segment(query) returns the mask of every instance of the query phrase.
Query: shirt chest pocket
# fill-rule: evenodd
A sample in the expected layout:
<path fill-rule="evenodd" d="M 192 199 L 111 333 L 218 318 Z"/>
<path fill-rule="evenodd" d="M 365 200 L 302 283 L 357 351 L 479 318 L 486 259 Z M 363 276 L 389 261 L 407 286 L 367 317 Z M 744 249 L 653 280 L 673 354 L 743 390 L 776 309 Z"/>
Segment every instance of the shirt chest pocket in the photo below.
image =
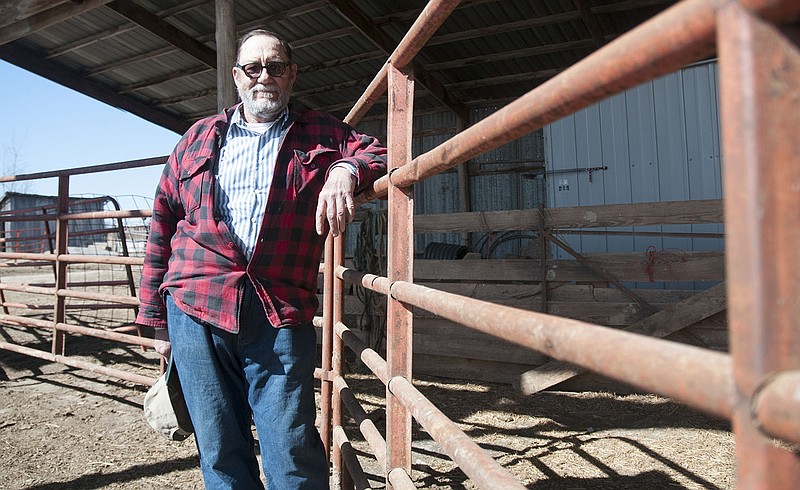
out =
<path fill-rule="evenodd" d="M 338 151 L 330 148 L 319 147 L 307 152 L 295 149 L 292 161 L 294 190 L 298 199 L 307 200 L 316 200 L 323 185 L 327 171 L 331 165 L 341 157 Z"/>
<path fill-rule="evenodd" d="M 197 219 L 198 212 L 202 203 L 203 195 L 208 194 L 208 188 L 210 184 L 210 177 L 209 173 L 210 165 L 208 161 L 201 164 L 185 170 L 182 174 L 179 180 L 180 184 L 180 198 L 188 221 L 195 223 Z"/>

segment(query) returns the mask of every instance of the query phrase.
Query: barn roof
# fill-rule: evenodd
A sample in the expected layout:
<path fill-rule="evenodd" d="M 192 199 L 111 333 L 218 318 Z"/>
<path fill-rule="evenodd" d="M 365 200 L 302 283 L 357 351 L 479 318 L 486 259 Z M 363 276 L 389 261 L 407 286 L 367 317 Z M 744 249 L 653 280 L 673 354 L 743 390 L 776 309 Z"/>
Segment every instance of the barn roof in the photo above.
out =
<path fill-rule="evenodd" d="M 79 2 L 59 0 L 11 0 L 0 4 L 0 58 L 29 71 L 180 133 L 194 121 L 216 111 L 215 1 L 211 0 L 178 1 L 174 0 L 86 0 Z M 611 40 L 676 2 L 667 0 L 463 0 L 415 59 L 416 113 L 452 111 L 464 118 L 471 108 L 502 105 L 527 92 Z M 235 7 L 238 34 L 256 26 L 270 29 L 290 40 L 300 72 L 295 88 L 295 100 L 308 107 L 345 116 L 425 6 L 424 0 L 274 0 L 270 1 L 236 0 Z M 385 101 L 379 101 L 368 116 L 385 114 Z"/>

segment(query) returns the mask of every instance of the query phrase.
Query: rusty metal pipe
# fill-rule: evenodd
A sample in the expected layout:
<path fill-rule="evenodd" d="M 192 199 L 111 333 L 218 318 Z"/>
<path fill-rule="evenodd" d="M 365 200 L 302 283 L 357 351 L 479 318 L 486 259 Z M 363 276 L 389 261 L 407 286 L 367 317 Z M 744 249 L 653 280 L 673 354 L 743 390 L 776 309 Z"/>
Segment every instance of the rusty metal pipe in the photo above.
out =
<path fill-rule="evenodd" d="M 57 260 L 55 255 L 51 254 L 33 253 L 0 252 L 0 259 L 25 260 L 37 261 L 38 260 L 51 262 L 55 262 Z"/>
<path fill-rule="evenodd" d="M 370 489 L 371 487 L 369 481 L 347 436 L 342 427 L 336 426 L 333 430 L 333 444 L 337 447 L 353 481 L 355 490 Z"/>
<path fill-rule="evenodd" d="M 361 119 L 371 108 L 380 97 L 386 92 L 388 85 L 388 63 L 385 63 L 376 75 L 372 82 L 368 86 L 344 119 L 347 124 L 354 125 L 358 123 Z"/>
<path fill-rule="evenodd" d="M 393 468 L 386 477 L 391 484 L 392 490 L 416 490 L 416 487 L 409 474 L 405 472 L 402 468 Z"/>
<path fill-rule="evenodd" d="M 344 119 L 347 124 L 356 125 L 381 96 L 388 90 L 388 73 L 389 63 L 399 68 L 404 68 L 409 64 L 443 23 L 460 2 L 460 0 L 431 0 L 425 7 L 393 52 L 364 92 Z"/>
<path fill-rule="evenodd" d="M 65 323 L 56 323 L 56 331 L 65 332 L 120 342 L 126 344 L 152 348 L 155 348 L 155 340 L 153 339 L 106 330 L 96 328 L 73 325 Z"/>
<path fill-rule="evenodd" d="M 751 412 L 756 426 L 760 427 L 762 431 L 770 436 L 800 444 L 800 370 L 793 370 L 772 375 L 763 386 L 757 391 L 752 400 Z"/>
<path fill-rule="evenodd" d="M 57 256 L 58 262 L 71 263 L 107 264 L 126 265 L 142 265 L 144 261 L 143 257 L 104 256 L 92 255 L 77 255 L 64 253 Z"/>
<path fill-rule="evenodd" d="M 714 52 L 716 19 L 716 11 L 727 0 L 687 0 L 674 6 L 623 35 L 498 111 L 433 149 L 417 157 L 407 165 L 392 174 L 392 182 L 398 187 L 406 187 L 456 166 L 480 154 L 503 145 L 559 119 L 639 84 L 675 70 Z M 388 174 L 375 182 L 371 188 L 359 195 L 356 201 L 359 205 L 388 193 Z"/>
<path fill-rule="evenodd" d="M 12 322 L 27 326 L 31 326 L 51 330 L 52 332 L 53 326 L 53 321 L 42 320 L 33 318 L 4 314 L 0 314 L 0 321 Z"/>
<path fill-rule="evenodd" d="M 337 267 L 336 272 L 337 276 L 349 283 L 361 285 L 361 286 L 371 290 L 388 296 L 390 293 L 390 288 L 391 284 L 388 279 L 389 278 L 361 272 L 356 270 L 343 267 Z"/>
<path fill-rule="evenodd" d="M 152 209 L 148 210 L 132 210 L 110 211 L 91 211 L 75 213 L 68 213 L 62 214 L 57 217 L 60 220 L 86 220 L 112 218 L 146 218 L 152 216 Z"/>
<path fill-rule="evenodd" d="M 778 373 L 800 369 L 800 331 L 797 324 L 800 275 L 795 265 L 800 261 L 800 215 L 796 212 L 800 204 L 800 167 L 795 163 L 800 147 L 797 130 L 800 125 L 800 41 L 796 25 L 781 28 L 737 2 L 729 2 L 719 13 L 718 39 L 722 142 L 724 155 L 723 188 L 735 190 L 735 198 L 725 198 L 726 272 L 728 287 L 728 330 L 736 397 L 732 425 L 736 440 L 737 468 L 737 485 L 742 488 L 764 490 L 795 488 L 800 480 L 800 453 L 784 445 L 776 444 L 753 423 L 752 404 L 765 380 Z M 772 0 L 750 3 L 771 11 L 786 4 Z M 767 407 L 778 412 L 782 407 Z"/>
<path fill-rule="evenodd" d="M 381 468 L 386 468 L 386 442 L 380 432 L 371 419 L 369 419 L 366 413 L 343 378 L 337 377 L 334 381 L 334 389 L 345 407 L 358 426 L 361 433 L 372 450 Z"/>
<path fill-rule="evenodd" d="M 335 326 L 336 335 L 340 337 L 346 346 L 351 349 L 382 383 L 386 385 L 389 378 L 387 372 L 386 361 L 375 351 L 367 346 L 361 339 L 342 323 L 337 323 Z"/>
<path fill-rule="evenodd" d="M 109 302 L 133 306 L 139 306 L 139 300 L 137 297 L 123 296 L 77 291 L 65 289 L 56 290 L 56 295 L 59 297 L 85 299 Z"/>
<path fill-rule="evenodd" d="M 546 354 L 552 358 L 573 363 L 612 378 L 682 401 L 714 415 L 731 418 L 734 396 L 731 359 L 729 355 L 696 347 L 644 336 L 570 319 L 495 304 L 404 282 L 395 282 L 390 291 L 394 298 L 474 329 Z"/>
<path fill-rule="evenodd" d="M 68 356 L 54 354 L 6 342 L 0 342 L 0 349 L 6 350 L 56 363 L 60 363 L 72 367 L 92 372 L 106 376 L 131 382 L 139 385 L 150 386 L 155 383 L 156 379 L 116 369 L 110 368 L 100 365 L 72 358 Z"/>
<path fill-rule="evenodd" d="M 390 58 L 391 63 L 397 68 L 401 69 L 407 67 L 453 11 L 457 8 L 462 0 L 430 0 L 422 11 L 393 52 Z"/>
<path fill-rule="evenodd" d="M 800 4 L 795 0 L 740 0 L 739 3 L 745 8 L 757 14 L 767 20 L 777 23 L 782 23 L 788 20 L 796 20 L 800 13 Z"/>
<path fill-rule="evenodd" d="M 20 284 L 0 283 L 0 290 L 5 290 L 12 291 L 29 293 L 34 294 L 51 295 L 55 294 L 55 288 L 53 287 L 49 288 L 32 286 L 24 284 Z"/>
<path fill-rule="evenodd" d="M 11 176 L 0 176 L 0 183 L 7 182 L 11 182 L 59 177 L 74 175 L 94 173 L 118 170 L 140 168 L 149 166 L 162 165 L 166 163 L 168 156 L 132 160 L 114 163 L 98 165 L 79 167 L 63 170 L 42 172 L 27 174 L 22 174 Z"/>
<path fill-rule="evenodd" d="M 405 378 L 398 376 L 391 379 L 388 386 L 390 392 L 397 397 L 426 431 L 439 443 L 442 448 L 469 478 L 481 488 L 492 489 L 496 488 L 521 490 L 526 488 L 504 468 L 466 435 L 458 426 L 445 415 L 421 393 Z"/>
<path fill-rule="evenodd" d="M 320 393 L 320 433 L 328 459 L 330 463 L 331 448 L 332 412 L 331 408 L 332 396 L 332 384 L 330 380 L 333 327 L 333 296 L 334 244 L 332 235 L 329 233 L 326 239 L 324 247 L 323 304 L 323 314 L 321 352 L 321 367 L 325 377 L 321 380 Z"/>

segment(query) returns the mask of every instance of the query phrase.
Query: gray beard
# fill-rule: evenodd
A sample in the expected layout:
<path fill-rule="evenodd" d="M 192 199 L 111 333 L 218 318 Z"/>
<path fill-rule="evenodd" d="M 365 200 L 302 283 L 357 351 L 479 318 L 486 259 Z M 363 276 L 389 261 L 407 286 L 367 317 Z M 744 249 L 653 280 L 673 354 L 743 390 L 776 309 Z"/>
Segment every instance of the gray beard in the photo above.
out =
<path fill-rule="evenodd" d="M 272 120 L 280 114 L 288 104 L 290 95 L 282 93 L 277 99 L 255 99 L 254 94 L 257 90 L 256 86 L 247 91 L 237 88 L 241 100 L 242 100 L 245 110 L 250 113 L 261 119 Z"/>

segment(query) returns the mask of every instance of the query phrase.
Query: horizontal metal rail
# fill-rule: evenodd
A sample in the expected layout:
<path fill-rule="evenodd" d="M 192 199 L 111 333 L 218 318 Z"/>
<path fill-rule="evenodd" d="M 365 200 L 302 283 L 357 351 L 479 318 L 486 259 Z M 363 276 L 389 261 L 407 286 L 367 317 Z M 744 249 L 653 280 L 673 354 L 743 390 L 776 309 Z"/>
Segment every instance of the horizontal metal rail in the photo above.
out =
<path fill-rule="evenodd" d="M 407 67 L 417 54 L 451 13 L 459 4 L 461 0 L 433 0 L 428 2 L 423 10 L 404 36 L 387 61 L 344 119 L 349 124 L 355 125 L 369 110 L 380 97 L 388 90 L 388 68 L 390 63 L 396 67 Z"/>
<path fill-rule="evenodd" d="M 338 446 L 345 464 L 353 481 L 355 490 L 370 489 L 371 487 L 369 481 L 347 436 L 342 427 L 333 427 L 333 438 L 334 444 Z"/>
<path fill-rule="evenodd" d="M 459 466 L 465 474 L 481 488 L 526 489 L 525 487 L 504 468 L 492 458 L 420 392 L 416 389 L 410 381 L 402 377 L 395 377 L 390 380 L 388 387 L 391 392 L 400 399 L 405 407 L 412 413 L 414 417 L 439 444 L 442 448 Z"/>
<path fill-rule="evenodd" d="M 120 370 L 62 355 L 55 355 L 50 353 L 11 343 L 0 341 L 0 349 L 2 349 L 55 363 L 60 363 L 68 366 L 103 375 L 132 382 L 139 385 L 150 386 L 155 383 L 156 379 Z"/>
<path fill-rule="evenodd" d="M 732 412 L 733 390 L 730 355 L 579 321 L 500 305 L 405 282 L 388 283 L 388 279 L 340 267 L 336 269 L 339 278 L 383 294 L 388 290 L 392 297 L 473 329 L 546 354 L 552 358 L 573 363 L 604 375 L 684 402 L 718 416 L 730 418 Z M 626 345 L 624 350 L 619 349 L 619 345 Z"/>
<path fill-rule="evenodd" d="M 418 400 L 425 397 L 414 388 L 397 382 L 401 379 L 410 385 L 404 378 L 396 377 L 385 383 L 388 389 L 398 396 L 406 408 L 413 413 L 415 418 L 442 447 L 445 451 L 462 469 L 470 478 L 485 485 L 493 481 L 504 484 L 495 488 L 523 488 L 520 483 L 467 436 L 460 429 L 429 402 L 424 403 Z M 361 358 L 377 376 L 386 374 L 386 361 L 369 348 L 343 324 L 339 323 L 336 332 L 342 339 L 346 345 L 358 353 L 372 352 L 376 356 L 365 356 Z M 392 387 L 393 383 L 405 396 L 396 393 Z M 511 486 L 505 486 L 506 482 L 514 484 Z"/>
<path fill-rule="evenodd" d="M 146 158 L 106 164 L 78 167 L 67 169 L 9 176 L 0 176 L 0 183 L 44 179 L 103 172 L 139 168 L 158 165 L 164 165 L 169 156 L 162 156 L 160 157 Z"/>
<path fill-rule="evenodd" d="M 344 379 L 339 376 L 334 379 L 333 383 L 335 395 L 339 396 L 343 404 L 357 425 L 360 432 L 370 447 L 377 461 L 380 468 L 386 468 L 386 442 L 378 429 L 373 422 L 368 416 L 355 397 Z"/>

